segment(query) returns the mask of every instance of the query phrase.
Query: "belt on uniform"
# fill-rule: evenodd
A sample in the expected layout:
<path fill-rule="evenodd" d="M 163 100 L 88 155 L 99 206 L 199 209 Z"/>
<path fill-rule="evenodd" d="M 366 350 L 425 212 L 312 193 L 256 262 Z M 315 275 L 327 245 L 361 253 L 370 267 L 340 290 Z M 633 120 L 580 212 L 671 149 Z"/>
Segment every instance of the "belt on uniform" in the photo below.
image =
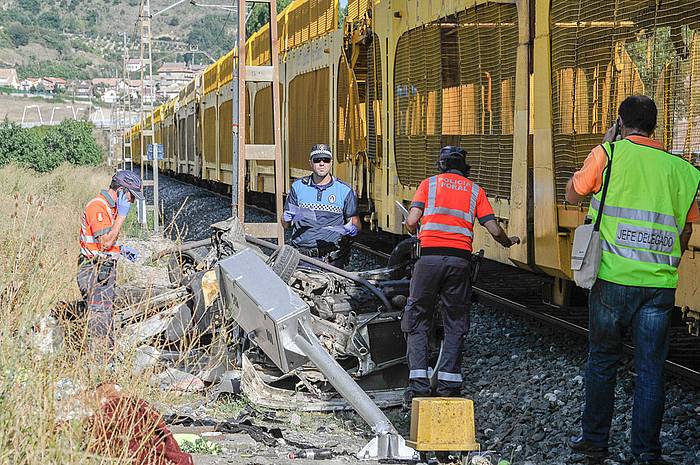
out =
<path fill-rule="evenodd" d="M 78 259 L 78 266 L 80 267 L 86 265 L 96 265 L 108 262 L 112 262 L 116 261 L 112 258 L 98 257 L 88 258 L 81 254 Z"/>

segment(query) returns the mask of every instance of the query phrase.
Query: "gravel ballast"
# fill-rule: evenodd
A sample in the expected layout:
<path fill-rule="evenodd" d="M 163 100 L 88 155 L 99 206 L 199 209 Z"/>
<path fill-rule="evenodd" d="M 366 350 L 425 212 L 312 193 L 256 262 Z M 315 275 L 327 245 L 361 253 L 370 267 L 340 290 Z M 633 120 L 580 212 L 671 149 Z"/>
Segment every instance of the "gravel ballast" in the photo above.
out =
<path fill-rule="evenodd" d="M 494 464 L 500 459 L 508 459 L 511 463 L 527 465 L 585 463 L 585 457 L 570 452 L 566 445 L 567 437 L 578 433 L 584 392 L 583 378 L 587 347 L 586 339 L 489 305 L 475 304 L 472 308 L 472 323 L 466 342 L 463 366 L 464 396 L 474 400 L 478 442 L 484 451 L 493 451 L 490 458 Z M 676 378 L 667 378 L 667 405 L 661 437 L 665 458 L 675 464 L 700 464 L 700 390 Z M 187 203 L 175 220 L 183 240 L 197 240 L 209 237 L 209 224 L 230 217 L 230 198 L 163 176 L 160 180 L 160 196 L 167 226 L 186 197 Z M 626 357 L 618 376 L 616 407 L 611 436 L 609 464 L 626 463 L 630 460 L 630 431 L 634 382 L 630 359 Z M 376 258 L 354 249 L 349 269 L 366 269 L 379 266 Z M 404 435 L 408 434 L 409 418 L 394 410 L 390 415 Z M 269 221 L 271 217 L 255 209 L 247 209 L 248 220 Z"/>

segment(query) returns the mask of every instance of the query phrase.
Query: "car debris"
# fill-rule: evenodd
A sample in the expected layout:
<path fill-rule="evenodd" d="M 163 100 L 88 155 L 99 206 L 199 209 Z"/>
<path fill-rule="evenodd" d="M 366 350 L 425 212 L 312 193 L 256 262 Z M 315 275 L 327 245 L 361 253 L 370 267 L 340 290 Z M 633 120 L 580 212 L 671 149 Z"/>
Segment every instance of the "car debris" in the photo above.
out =
<path fill-rule="evenodd" d="M 155 251 L 140 264 L 150 276 L 163 276 L 166 266 L 169 284 L 158 281 L 147 288 L 130 285 L 119 285 L 115 321 L 118 326 L 118 347 L 121 352 L 137 352 L 131 360 L 135 372 L 150 373 L 154 383 L 166 388 L 190 391 L 212 385 L 218 393 L 240 390 L 253 404 L 272 408 L 325 411 L 355 408 L 374 428 L 377 435 L 372 446 L 364 450 L 362 458 L 409 456 L 413 451 L 404 447 L 401 439 L 379 408 L 400 405 L 407 377 L 405 339 L 400 327 L 400 318 L 408 293 L 406 263 L 360 273 L 351 273 L 303 256 L 289 246 L 281 247 L 247 236 L 236 218 L 212 224 L 211 241 L 170 247 L 160 243 L 161 252 Z M 270 314 L 253 315 L 251 311 L 272 302 L 285 310 L 274 324 Z M 79 317 L 82 312 L 79 305 L 74 305 L 61 316 Z M 260 302 L 248 301 L 243 312 L 242 300 L 254 290 Z M 254 330 L 260 318 L 268 320 L 264 331 Z"/>

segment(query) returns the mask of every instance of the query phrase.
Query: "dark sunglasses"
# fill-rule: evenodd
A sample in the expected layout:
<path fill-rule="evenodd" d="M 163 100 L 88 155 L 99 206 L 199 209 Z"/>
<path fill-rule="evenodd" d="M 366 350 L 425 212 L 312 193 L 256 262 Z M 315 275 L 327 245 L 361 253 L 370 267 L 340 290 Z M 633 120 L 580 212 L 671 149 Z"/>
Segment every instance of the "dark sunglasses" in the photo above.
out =
<path fill-rule="evenodd" d="M 312 162 L 315 164 L 322 162 L 327 164 L 331 162 L 331 158 L 327 157 L 319 157 L 317 158 L 312 158 Z"/>

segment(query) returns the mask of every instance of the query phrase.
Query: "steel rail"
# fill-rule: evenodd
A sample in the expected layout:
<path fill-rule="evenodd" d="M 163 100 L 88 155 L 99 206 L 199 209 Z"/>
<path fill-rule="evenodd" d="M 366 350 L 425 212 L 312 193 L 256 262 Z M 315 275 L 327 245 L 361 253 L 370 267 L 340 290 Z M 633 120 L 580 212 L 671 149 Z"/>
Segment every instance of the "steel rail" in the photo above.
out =
<path fill-rule="evenodd" d="M 473 291 L 483 298 L 508 310 L 516 312 L 544 322 L 552 326 L 558 327 L 582 336 L 588 336 L 589 332 L 587 328 L 571 322 L 551 314 L 533 309 L 524 304 L 509 299 L 489 291 L 479 286 L 473 286 Z M 667 359 L 664 366 L 667 371 L 674 374 L 695 385 L 700 386 L 700 372 Z M 353 242 L 353 247 L 381 258 L 388 260 L 390 256 L 389 254 L 373 249 L 364 244 Z M 634 355 L 634 346 L 628 344 L 624 344 L 625 354 Z"/>

